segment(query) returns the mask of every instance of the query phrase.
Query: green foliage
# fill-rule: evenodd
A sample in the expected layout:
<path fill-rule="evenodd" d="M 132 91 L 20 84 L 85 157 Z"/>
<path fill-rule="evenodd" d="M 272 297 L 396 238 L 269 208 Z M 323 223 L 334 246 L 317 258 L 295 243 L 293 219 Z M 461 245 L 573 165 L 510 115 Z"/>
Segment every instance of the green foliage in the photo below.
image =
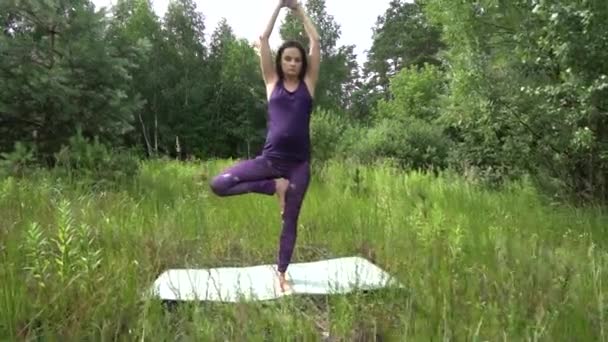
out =
<path fill-rule="evenodd" d="M 262 145 L 264 140 L 263 132 L 266 124 L 265 107 L 266 94 L 259 67 L 259 59 L 252 47 L 245 40 L 236 38 L 230 27 L 224 19 L 219 24 L 212 36 L 210 64 L 212 81 L 214 85 L 207 107 L 210 113 L 221 113 L 223 114 L 210 116 L 209 131 L 205 134 L 208 138 L 204 140 L 200 147 L 205 147 L 205 154 L 221 157 L 236 155 L 250 157 L 256 152 L 257 147 Z"/>
<path fill-rule="evenodd" d="M 557 0 L 534 2 L 518 0 L 508 2 L 427 0 L 411 2 L 392 0 L 372 29 L 373 41 L 364 69 L 359 71 L 353 45 L 340 46 L 341 28 L 322 0 L 306 1 L 306 9 L 321 34 L 322 56 L 321 73 L 315 96 L 316 111 L 312 126 L 314 156 L 321 161 L 337 158 L 366 160 L 393 159 L 404 167 L 435 170 L 447 167 L 473 179 L 499 184 L 529 175 L 552 196 L 576 195 L 578 199 L 606 202 L 608 195 L 608 44 L 604 37 L 608 21 L 608 3 L 599 1 L 578 1 L 566 4 Z M 163 18 L 156 17 L 150 0 L 118 0 L 109 15 L 95 11 L 89 0 L 10 1 L 0 1 L 0 147 L 3 175 L 24 176 L 29 165 L 49 164 L 80 128 L 83 137 L 99 139 L 95 160 L 110 160 L 130 157 L 108 155 L 124 147 L 144 148 L 149 156 L 168 156 L 182 159 L 224 157 L 251 157 L 261 151 L 266 127 L 266 99 L 257 55 L 250 43 L 235 36 L 228 22 L 223 19 L 210 35 L 203 16 L 193 0 L 172 0 Z M 301 22 L 289 13 L 278 31 L 283 39 L 296 39 L 309 46 Z M 113 172 L 92 171 L 88 176 L 112 180 L 121 163 L 105 162 Z M 69 175 L 74 162 L 66 162 L 62 172 Z"/>
<path fill-rule="evenodd" d="M 115 47 L 119 55 L 127 56 L 136 62 L 138 67 L 131 71 L 128 83 L 128 97 L 140 97 L 145 100 L 141 107 L 133 113 L 133 121 L 136 129 L 125 137 L 125 144 L 140 144 L 144 146 L 149 155 L 154 155 L 162 145 L 162 139 L 158 133 L 158 125 L 153 125 L 154 122 L 160 121 L 161 131 L 165 120 L 161 113 L 162 106 L 165 102 L 163 96 L 167 91 L 161 90 L 169 88 L 167 70 L 163 66 L 168 63 L 169 49 L 159 19 L 153 11 L 151 3 L 145 0 L 119 0 L 112 9 L 113 14 L 106 31 L 106 40 Z M 145 48 L 146 54 L 137 54 L 140 46 Z"/>
<path fill-rule="evenodd" d="M 132 115 L 141 105 L 141 98 L 137 96 L 128 96 L 130 72 L 137 67 L 136 61 L 116 54 L 115 46 L 104 43 L 104 32 L 106 21 L 103 13 L 94 11 L 87 1 L 29 1 L 2 1 L 0 12 L 7 13 L 8 21 L 2 23 L 5 29 L 11 26 L 11 32 L 0 35 L 0 53 L 2 60 L 0 69 L 0 150 L 7 151 L 18 141 L 35 144 L 40 158 L 47 158 L 59 149 L 69 136 L 74 135 L 76 126 L 81 126 L 86 135 L 97 135 L 104 141 L 113 141 L 133 129 Z"/>
<path fill-rule="evenodd" d="M 30 168 L 34 168 L 36 164 L 36 149 L 21 142 L 16 142 L 13 151 L 9 153 L 0 153 L 0 171 L 0 178 L 8 176 L 22 176 L 26 174 Z"/>
<path fill-rule="evenodd" d="M 531 2 L 527 1 L 496 2 L 492 1 L 460 1 L 429 0 L 426 7 L 429 16 L 443 27 L 443 39 L 450 45 L 447 55 L 450 65 L 450 95 L 443 120 L 451 128 L 458 143 L 456 159 L 481 168 L 503 169 L 503 178 L 514 177 L 527 172 L 565 184 L 568 191 L 585 199 L 608 200 L 608 165 L 605 157 L 608 144 L 606 109 L 608 64 L 607 59 L 608 43 L 600 33 L 607 30 L 608 4 L 598 1 L 578 1 L 566 5 L 558 1 Z"/>
<path fill-rule="evenodd" d="M 411 67 L 401 69 L 397 75 L 391 79 L 389 88 L 390 94 L 390 100 L 381 99 L 378 103 L 373 116 L 377 119 L 386 119 L 401 120 L 407 118 L 416 118 L 431 123 L 435 122 L 441 114 L 443 97 L 446 92 L 446 82 L 444 74 L 437 67 L 427 64 L 420 67 Z"/>
<path fill-rule="evenodd" d="M 166 33 L 171 43 L 176 50 L 183 53 L 182 57 L 185 59 L 192 59 L 204 57 L 206 53 L 204 31 L 205 27 L 203 14 L 197 10 L 196 3 L 192 0 L 176 0 L 169 3 L 165 17 Z"/>
<path fill-rule="evenodd" d="M 378 18 L 373 30 L 373 41 L 365 67 L 364 75 L 372 78 L 365 88 L 372 89 L 379 87 L 382 96 L 386 95 L 391 78 L 404 68 L 415 66 L 421 66 L 425 64 L 440 65 L 439 53 L 445 46 L 440 39 L 441 30 L 428 21 L 423 10 L 423 6 L 418 2 L 412 2 L 400 0 L 392 0 L 383 15 Z"/>
<path fill-rule="evenodd" d="M 96 284 L 104 280 L 104 276 L 99 272 L 103 261 L 102 251 L 91 227 L 85 223 L 77 224 L 69 201 L 63 198 L 57 206 L 55 222 L 49 227 L 42 227 L 41 223 L 34 221 L 30 223 L 19 248 L 24 253 L 25 286 L 30 290 L 29 295 L 32 300 L 28 306 L 39 314 L 29 323 L 34 327 L 41 316 L 46 317 L 56 316 L 68 320 L 68 312 L 79 302 L 80 298 L 89 297 L 98 289 Z"/>
<path fill-rule="evenodd" d="M 383 159 L 394 159 L 401 168 L 410 169 L 440 169 L 446 167 L 446 160 L 449 144 L 442 131 L 439 127 L 419 119 L 394 120 L 384 119 L 377 122 L 375 126 L 367 131 L 363 139 L 354 146 L 354 152 L 360 160 L 366 163 L 371 163 Z"/>
<path fill-rule="evenodd" d="M 357 160 L 357 155 L 356 150 L 357 146 L 362 143 L 366 136 L 369 128 L 365 126 L 355 121 L 356 122 L 349 122 L 344 124 L 344 128 L 341 136 L 336 148 L 338 157 L 347 160 Z"/>
<path fill-rule="evenodd" d="M 138 172 L 139 168 L 139 157 L 131 151 L 124 151 L 117 149 L 113 149 L 102 143 L 96 137 L 92 141 L 83 137 L 79 130 L 78 134 L 69 139 L 69 145 L 63 146 L 60 151 L 55 154 L 56 163 L 55 170 L 59 175 L 88 184 L 98 186 L 102 186 L 115 185 L 135 176 Z"/>
<path fill-rule="evenodd" d="M 435 66 L 426 64 L 420 68 L 414 66 L 402 69 L 395 77 L 391 79 L 389 100 L 380 100 L 373 114 L 374 124 L 354 146 L 353 154 L 358 155 L 359 159 L 368 163 L 380 159 L 394 159 L 402 168 L 425 169 L 441 169 L 447 167 L 447 162 L 449 141 L 438 122 L 441 112 L 442 100 L 445 93 L 445 81 L 443 73 Z"/>
<path fill-rule="evenodd" d="M 528 181 L 511 182 L 499 191 L 490 191 L 451 173 L 404 172 L 381 163 L 365 166 L 356 163 L 328 161 L 320 175 L 314 175 L 300 219 L 293 262 L 306 262 L 353 254 L 369 259 L 406 285 L 403 291 L 356 292 L 346 296 L 328 296 L 319 300 L 304 296 L 286 297 L 275 301 L 201 305 L 182 303 L 171 310 L 145 293 L 161 272 L 171 268 L 200 268 L 274 263 L 280 224 L 279 206 L 275 197 L 250 195 L 223 199 L 213 195 L 205 182 L 196 183 L 201 170 L 211 176 L 234 161 L 220 160 L 198 163 L 154 160 L 144 162 L 141 172 L 118 189 L 98 192 L 44 170 L 31 177 L 0 179 L 0 331 L 3 340 L 69 340 L 173 340 L 177 337 L 190 340 L 322 340 L 324 333 L 337 340 L 533 340 L 601 340 L 608 323 L 603 311 L 608 253 L 599 246 L 606 244 L 608 219 L 605 210 L 548 205 Z"/>
<path fill-rule="evenodd" d="M 342 134 L 346 126 L 341 119 L 336 113 L 322 109 L 317 109 L 312 113 L 311 122 L 311 133 L 312 155 L 315 160 L 323 162 L 328 160 L 336 156 L 339 146 L 339 141 L 341 140 Z"/>

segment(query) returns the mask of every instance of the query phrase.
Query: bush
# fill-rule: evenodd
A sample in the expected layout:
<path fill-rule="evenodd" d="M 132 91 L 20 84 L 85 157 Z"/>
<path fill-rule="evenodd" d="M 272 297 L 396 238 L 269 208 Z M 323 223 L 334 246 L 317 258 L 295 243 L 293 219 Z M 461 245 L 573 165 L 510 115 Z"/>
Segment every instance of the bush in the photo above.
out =
<path fill-rule="evenodd" d="M 439 118 L 443 106 L 444 96 L 446 92 L 446 80 L 444 75 L 437 66 L 425 64 L 424 66 L 419 68 L 414 66 L 402 69 L 391 79 L 390 88 L 390 98 L 380 100 L 373 112 L 373 116 L 376 120 L 389 119 L 397 119 L 395 120 L 414 118 L 429 122 L 433 122 Z"/>
<path fill-rule="evenodd" d="M 400 167 L 408 169 L 441 169 L 446 167 L 446 159 L 448 151 L 448 140 L 443 134 L 441 128 L 415 118 L 407 120 L 397 120 L 383 119 L 374 127 L 369 130 L 364 138 L 355 145 L 354 152 L 363 163 L 371 163 L 379 159 L 394 159 Z"/>
<path fill-rule="evenodd" d="M 390 97 L 380 100 L 372 113 L 373 126 L 369 128 L 349 127 L 340 143 L 342 154 L 348 151 L 360 161 L 367 164 L 379 161 L 388 161 L 402 168 L 425 170 L 447 168 L 447 163 L 449 140 L 443 131 L 443 126 L 438 122 L 445 92 L 445 76 L 438 67 L 426 64 L 422 67 L 412 67 L 403 69 L 391 79 L 390 90 Z"/>
<path fill-rule="evenodd" d="M 357 153 L 357 149 L 362 140 L 366 139 L 368 129 L 360 125 L 356 124 L 351 124 L 346 126 L 344 130 L 336 147 L 336 155 L 343 159 L 352 160 L 359 160 L 360 158 L 359 154 Z"/>
<path fill-rule="evenodd" d="M 9 153 L 0 153 L 0 171 L 0 177 L 20 177 L 26 175 L 29 168 L 35 165 L 36 159 L 36 147 L 22 142 L 16 142 L 14 145 L 14 150 Z"/>
<path fill-rule="evenodd" d="M 63 146 L 59 152 L 55 153 L 56 165 L 55 171 L 61 176 L 65 176 L 73 179 L 77 179 L 90 185 L 109 185 L 117 182 L 121 180 L 135 176 L 139 170 L 139 157 L 132 151 L 115 149 L 111 149 L 96 138 L 91 141 L 83 136 L 79 131 L 77 134 L 69 139 L 69 146 Z"/>
<path fill-rule="evenodd" d="M 326 161 L 335 156 L 338 151 L 338 142 L 341 138 L 346 126 L 341 119 L 336 113 L 323 109 L 318 109 L 313 114 L 311 120 L 311 141 L 313 158 L 317 161 Z"/>

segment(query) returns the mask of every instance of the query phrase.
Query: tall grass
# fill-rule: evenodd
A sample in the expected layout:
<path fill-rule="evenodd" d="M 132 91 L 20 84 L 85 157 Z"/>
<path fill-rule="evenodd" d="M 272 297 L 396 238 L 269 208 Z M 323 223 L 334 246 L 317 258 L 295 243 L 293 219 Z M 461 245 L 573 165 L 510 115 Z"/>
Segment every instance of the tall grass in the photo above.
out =
<path fill-rule="evenodd" d="M 208 180 L 233 161 L 222 160 L 200 164 L 159 161 L 143 162 L 139 175 L 114 189 L 93 191 L 80 183 L 41 171 L 25 179 L 6 178 L 0 182 L 0 338 L 12 340 L 19 337 L 76 340 L 320 340 L 327 335 L 336 340 L 440 340 L 589 341 L 606 340 L 608 327 L 605 304 L 607 253 L 605 247 L 608 216 L 599 208 L 574 208 L 547 204 L 528 182 L 517 182 L 500 191 L 486 190 L 449 173 L 436 176 L 415 172 L 403 173 L 384 165 L 365 167 L 335 162 L 316 168 L 302 211 L 293 263 L 340 256 L 362 255 L 398 277 L 408 291 L 310 298 L 301 295 L 263 303 L 219 304 L 185 304 L 168 311 L 159 301 L 142 296 L 160 273 L 168 268 L 248 265 L 275 262 L 280 228 L 279 206 L 274 196 L 253 195 L 219 198 L 209 193 Z"/>

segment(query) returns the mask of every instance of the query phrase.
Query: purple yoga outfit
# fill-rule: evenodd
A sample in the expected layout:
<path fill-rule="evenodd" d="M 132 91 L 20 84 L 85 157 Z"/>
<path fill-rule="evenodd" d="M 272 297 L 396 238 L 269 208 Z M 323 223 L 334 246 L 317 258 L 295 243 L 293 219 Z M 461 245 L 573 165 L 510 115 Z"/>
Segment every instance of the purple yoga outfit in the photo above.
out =
<path fill-rule="evenodd" d="M 280 238 L 277 264 L 279 272 L 285 272 L 291 260 L 297 235 L 297 225 L 301 207 L 310 182 L 310 143 L 309 126 L 313 100 L 304 81 L 300 81 L 297 87 L 292 93 L 284 87 L 283 81 L 279 80 L 274 88 L 268 103 L 268 131 L 262 154 L 252 159 L 241 161 L 223 171 L 212 179 L 210 186 L 213 192 L 219 196 L 229 196 L 250 193 L 256 193 L 270 195 L 275 195 L 275 178 L 284 178 L 288 180 L 290 184 L 285 195 L 285 207 L 282 217 L 282 231 Z"/>

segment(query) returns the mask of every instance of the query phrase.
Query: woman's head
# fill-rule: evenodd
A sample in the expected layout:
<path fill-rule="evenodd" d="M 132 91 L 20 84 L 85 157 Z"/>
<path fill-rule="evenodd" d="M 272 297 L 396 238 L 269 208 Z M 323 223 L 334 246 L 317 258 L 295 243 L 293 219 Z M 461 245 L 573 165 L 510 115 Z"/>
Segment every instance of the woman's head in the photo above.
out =
<path fill-rule="evenodd" d="M 283 79 L 287 76 L 294 77 L 298 77 L 299 79 L 303 79 L 307 70 L 307 56 L 304 47 L 297 41 L 290 40 L 283 43 L 279 48 L 276 58 L 276 68 L 279 78 Z"/>

